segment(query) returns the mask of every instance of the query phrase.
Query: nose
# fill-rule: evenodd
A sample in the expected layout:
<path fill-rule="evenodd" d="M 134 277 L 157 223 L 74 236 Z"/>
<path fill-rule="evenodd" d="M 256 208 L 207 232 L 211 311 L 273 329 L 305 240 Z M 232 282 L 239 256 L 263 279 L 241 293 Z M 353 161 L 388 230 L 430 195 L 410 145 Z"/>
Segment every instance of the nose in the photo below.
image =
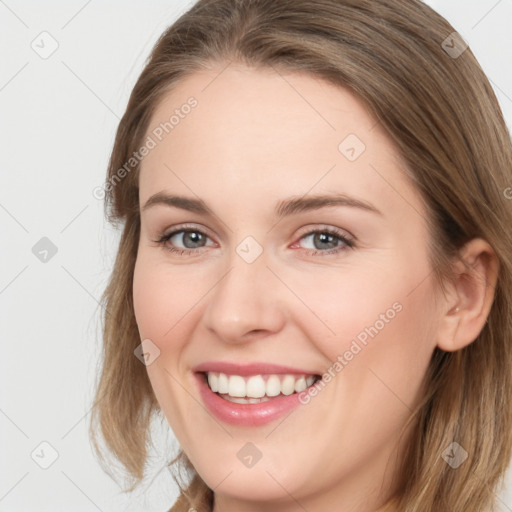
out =
<path fill-rule="evenodd" d="M 208 295 L 209 299 L 202 317 L 204 324 L 208 330 L 221 340 L 227 343 L 238 343 L 245 342 L 277 333 L 283 328 L 286 316 L 285 307 L 286 291 L 275 275 L 267 266 L 263 255 L 251 263 L 245 262 L 235 254 L 230 263 L 229 269 L 220 279 Z"/>

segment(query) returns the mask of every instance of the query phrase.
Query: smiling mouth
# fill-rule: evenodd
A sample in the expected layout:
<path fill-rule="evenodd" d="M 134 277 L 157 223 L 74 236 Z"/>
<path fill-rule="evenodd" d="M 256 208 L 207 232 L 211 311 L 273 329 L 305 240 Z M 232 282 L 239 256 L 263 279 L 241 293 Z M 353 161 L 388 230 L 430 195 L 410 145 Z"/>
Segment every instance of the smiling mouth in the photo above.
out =
<path fill-rule="evenodd" d="M 281 397 L 299 393 L 314 385 L 321 377 L 317 375 L 267 374 L 263 374 L 248 376 L 232 375 L 219 372 L 201 372 L 205 382 L 212 391 L 225 400 L 230 402 L 242 404 L 253 404 L 265 402 Z"/>

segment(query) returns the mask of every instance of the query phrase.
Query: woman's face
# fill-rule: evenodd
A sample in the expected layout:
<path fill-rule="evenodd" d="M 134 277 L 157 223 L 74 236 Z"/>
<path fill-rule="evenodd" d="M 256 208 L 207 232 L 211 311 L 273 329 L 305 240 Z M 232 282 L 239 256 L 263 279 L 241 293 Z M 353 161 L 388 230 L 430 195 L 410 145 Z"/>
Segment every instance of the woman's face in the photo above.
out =
<path fill-rule="evenodd" d="M 147 370 L 158 402 L 185 452 L 206 484 L 215 491 L 216 503 L 267 502 L 299 504 L 309 510 L 324 510 L 322 504 L 347 503 L 347 510 L 373 510 L 382 503 L 381 485 L 388 485 L 398 451 L 398 435 L 421 392 L 420 386 L 436 343 L 439 314 L 432 270 L 429 262 L 426 211 L 417 191 L 407 180 L 396 153 L 378 123 L 350 92 L 305 75 L 222 65 L 187 77 L 160 103 L 151 120 L 140 177 L 141 231 L 133 285 L 136 319 L 148 358 Z M 325 379 L 305 389 L 316 374 Z M 209 373 L 214 391 L 205 384 Z"/>

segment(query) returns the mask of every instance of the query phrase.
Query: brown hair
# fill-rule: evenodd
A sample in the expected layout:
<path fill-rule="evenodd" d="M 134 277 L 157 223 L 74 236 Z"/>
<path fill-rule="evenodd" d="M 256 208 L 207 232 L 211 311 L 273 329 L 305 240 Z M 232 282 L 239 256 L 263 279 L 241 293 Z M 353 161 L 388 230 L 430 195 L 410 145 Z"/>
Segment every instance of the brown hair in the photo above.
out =
<path fill-rule="evenodd" d="M 200 0 L 161 35 L 135 86 L 118 129 L 108 169 L 106 206 L 111 222 L 123 222 L 123 232 L 112 276 L 103 297 L 105 307 L 103 363 L 89 430 L 99 457 L 105 457 L 98 443 L 100 433 L 108 449 L 124 466 L 137 486 L 144 474 L 152 415 L 159 409 L 144 366 L 133 355 L 140 341 L 133 311 L 132 282 L 139 235 L 138 164 L 120 181 L 118 171 L 141 145 L 152 114 L 163 97 L 186 76 L 213 64 L 241 63 L 249 66 L 306 73 L 352 91 L 365 104 L 389 136 L 428 207 L 432 236 L 432 264 L 440 281 L 448 276 L 450 258 L 468 241 L 478 236 L 488 241 L 497 255 L 500 267 L 494 301 L 487 322 L 477 339 L 462 350 L 447 353 L 436 347 L 425 378 L 425 395 L 410 419 L 416 423 L 397 477 L 401 487 L 396 497 L 399 509 L 405 512 L 486 512 L 495 504 L 495 496 L 510 460 L 512 445 L 512 239 L 512 203 L 505 192 L 512 184 L 512 143 L 493 89 L 470 49 L 463 50 L 452 26 L 440 15 L 418 0 Z M 182 492 L 172 511 L 183 512 L 193 507 L 199 512 L 211 510 L 213 493 L 194 470 L 182 451 L 177 459 L 193 472 L 192 482 Z M 454 470 L 442 459 L 442 453 L 455 441 L 470 454 L 461 466 Z"/>

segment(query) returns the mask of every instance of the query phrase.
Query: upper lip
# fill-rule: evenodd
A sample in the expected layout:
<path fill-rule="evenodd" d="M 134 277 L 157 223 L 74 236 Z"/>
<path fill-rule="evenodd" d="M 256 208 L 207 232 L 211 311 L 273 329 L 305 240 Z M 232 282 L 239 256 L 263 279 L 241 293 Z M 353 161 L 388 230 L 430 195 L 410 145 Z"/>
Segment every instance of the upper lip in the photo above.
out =
<path fill-rule="evenodd" d="M 209 362 L 204 362 L 192 368 L 194 372 L 217 372 L 232 375 L 247 376 L 263 374 L 286 374 L 309 375 L 313 376 L 318 375 L 318 373 L 303 369 L 296 368 L 288 366 L 278 365 L 271 363 L 259 363 L 241 364 L 219 361 L 213 361 Z"/>

